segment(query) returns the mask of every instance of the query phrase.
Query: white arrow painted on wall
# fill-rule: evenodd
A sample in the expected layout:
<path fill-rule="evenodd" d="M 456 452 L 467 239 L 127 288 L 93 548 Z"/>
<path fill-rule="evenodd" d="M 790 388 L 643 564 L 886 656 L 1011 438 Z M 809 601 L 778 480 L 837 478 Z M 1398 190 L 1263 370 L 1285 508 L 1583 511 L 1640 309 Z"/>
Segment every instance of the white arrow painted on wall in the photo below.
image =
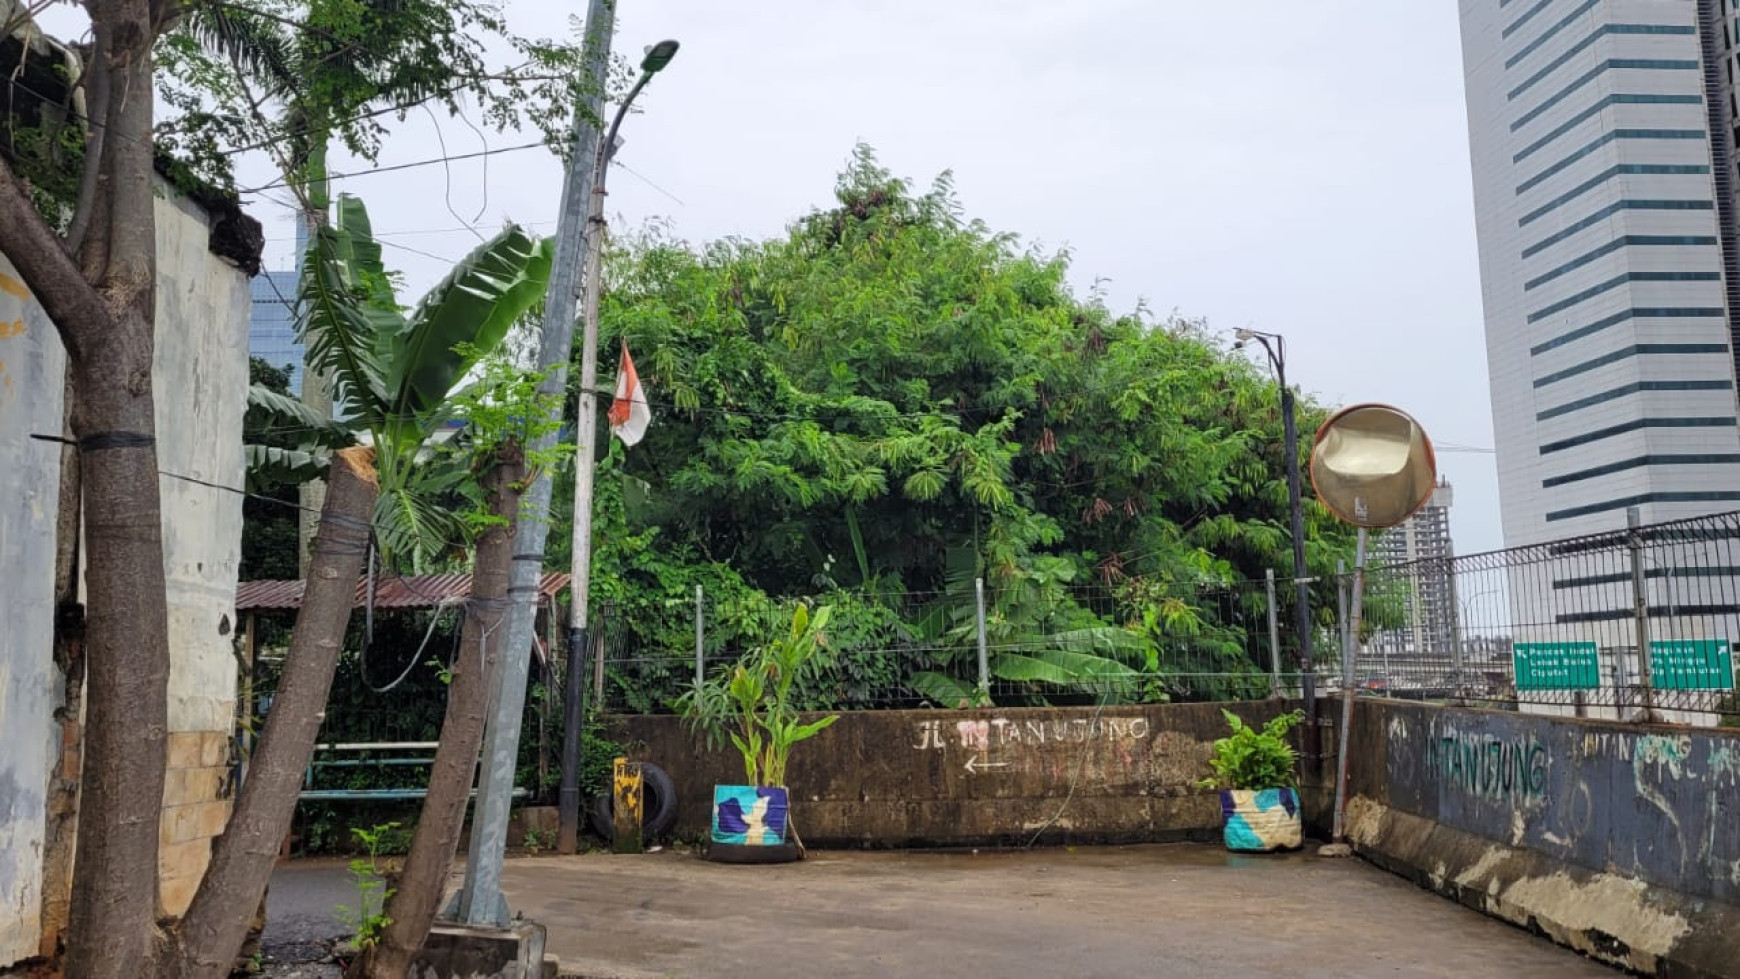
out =
<path fill-rule="evenodd" d="M 967 761 L 965 766 L 967 773 L 976 773 L 982 769 L 1005 768 L 1009 766 L 1010 762 L 991 762 L 982 760 L 979 755 L 972 755 Z"/>

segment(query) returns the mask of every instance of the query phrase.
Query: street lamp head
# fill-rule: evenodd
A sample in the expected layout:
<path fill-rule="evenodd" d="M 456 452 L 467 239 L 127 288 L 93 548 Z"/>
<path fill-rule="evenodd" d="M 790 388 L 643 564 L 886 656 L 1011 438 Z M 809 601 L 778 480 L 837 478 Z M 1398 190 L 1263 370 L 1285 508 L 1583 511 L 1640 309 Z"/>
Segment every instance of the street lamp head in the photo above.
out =
<path fill-rule="evenodd" d="M 1234 335 L 1237 341 L 1235 348 L 1240 346 L 1256 337 L 1255 332 L 1247 328 L 1239 328 L 1235 330 Z"/>
<path fill-rule="evenodd" d="M 647 48 L 641 66 L 642 71 L 651 74 L 657 73 L 667 66 L 674 57 L 680 47 L 679 42 L 673 39 L 665 39 Z"/>

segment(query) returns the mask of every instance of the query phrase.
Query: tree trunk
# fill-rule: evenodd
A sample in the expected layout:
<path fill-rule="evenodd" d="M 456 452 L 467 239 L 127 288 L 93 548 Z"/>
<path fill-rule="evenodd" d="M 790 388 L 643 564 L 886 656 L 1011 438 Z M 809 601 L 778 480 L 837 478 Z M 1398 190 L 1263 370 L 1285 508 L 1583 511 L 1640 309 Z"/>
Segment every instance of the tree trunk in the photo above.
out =
<path fill-rule="evenodd" d="M 355 595 L 368 545 L 370 524 L 378 488 L 372 464 L 373 450 L 357 447 L 336 453 L 291 648 L 273 703 L 230 820 L 215 846 L 209 867 L 185 916 L 160 948 L 157 974 L 165 979 L 222 979 L 230 974 L 249 927 L 248 910 L 259 905 L 293 812 L 325 713 L 329 691 L 355 601 Z"/>
<path fill-rule="evenodd" d="M 490 684 L 505 633 L 514 534 L 525 472 L 523 450 L 511 441 L 497 449 L 485 481 L 492 515 L 499 521 L 479 538 L 474 559 L 472 585 L 429 787 L 409 853 L 395 891 L 384 910 L 391 920 L 379 944 L 359 959 L 350 974 L 380 979 L 403 979 L 429 931 L 444 893 L 472 790 L 485 723 Z"/>
<path fill-rule="evenodd" d="M 154 18 L 149 0 L 91 0 L 95 58 L 103 61 L 110 97 L 92 123 L 104 129 L 88 229 L 75 264 L 65 245 L 39 216 L 11 168 L 0 163 L 0 245 L 58 328 L 77 395 L 72 425 L 80 448 L 87 550 L 85 644 L 87 717 L 65 966 L 68 979 L 131 979 L 144 972 L 157 903 L 157 862 L 167 729 L 167 618 L 152 379 L 156 274 L 152 144 Z"/>

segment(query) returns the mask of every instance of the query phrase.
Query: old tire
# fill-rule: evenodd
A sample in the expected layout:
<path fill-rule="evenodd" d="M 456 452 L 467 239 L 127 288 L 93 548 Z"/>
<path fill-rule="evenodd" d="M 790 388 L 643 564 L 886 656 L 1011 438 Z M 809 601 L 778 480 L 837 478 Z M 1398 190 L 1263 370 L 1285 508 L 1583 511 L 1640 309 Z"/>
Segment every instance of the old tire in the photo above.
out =
<path fill-rule="evenodd" d="M 655 839 L 665 836 L 674 825 L 677 814 L 677 797 L 673 781 L 663 769 L 651 763 L 641 763 L 645 814 L 642 826 L 643 839 Z M 595 830 L 606 842 L 614 839 L 614 816 L 613 795 L 609 790 L 597 794 L 592 801 L 591 818 Z"/>
<path fill-rule="evenodd" d="M 710 861 L 729 864 L 752 865 L 790 863 L 802 859 L 802 852 L 793 840 L 789 839 L 777 845 L 750 845 L 709 842 L 705 857 Z"/>

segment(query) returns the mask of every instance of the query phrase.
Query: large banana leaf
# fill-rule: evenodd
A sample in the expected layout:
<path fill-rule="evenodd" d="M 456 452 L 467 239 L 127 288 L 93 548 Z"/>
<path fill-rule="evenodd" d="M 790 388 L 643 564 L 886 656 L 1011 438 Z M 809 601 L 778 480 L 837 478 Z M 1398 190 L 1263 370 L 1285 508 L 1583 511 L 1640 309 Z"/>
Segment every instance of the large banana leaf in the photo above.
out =
<path fill-rule="evenodd" d="M 1100 656 L 1057 649 L 1044 649 L 1024 653 L 1004 652 L 998 653 L 992 664 L 992 672 L 1001 679 L 1019 682 L 1036 682 L 1102 693 L 1124 692 L 1133 686 L 1138 674 L 1121 662 Z"/>
<path fill-rule="evenodd" d="M 516 320 L 541 300 L 548 287 L 554 240 L 537 241 L 518 227 L 511 226 L 479 246 L 422 299 L 403 330 L 392 338 L 385 385 L 393 399 L 389 418 L 398 425 L 427 416 L 446 401 L 454 387 L 482 354 L 497 347 Z"/>
<path fill-rule="evenodd" d="M 253 492 L 284 485 L 295 486 L 313 479 L 324 478 L 331 458 L 325 449 L 287 449 L 273 446 L 247 445 L 244 449 L 245 458 L 246 488 Z"/>
<path fill-rule="evenodd" d="M 909 680 L 911 687 L 927 700 L 945 709 L 962 709 L 980 705 L 984 698 L 977 686 L 940 673 L 924 671 L 912 675 Z"/>

